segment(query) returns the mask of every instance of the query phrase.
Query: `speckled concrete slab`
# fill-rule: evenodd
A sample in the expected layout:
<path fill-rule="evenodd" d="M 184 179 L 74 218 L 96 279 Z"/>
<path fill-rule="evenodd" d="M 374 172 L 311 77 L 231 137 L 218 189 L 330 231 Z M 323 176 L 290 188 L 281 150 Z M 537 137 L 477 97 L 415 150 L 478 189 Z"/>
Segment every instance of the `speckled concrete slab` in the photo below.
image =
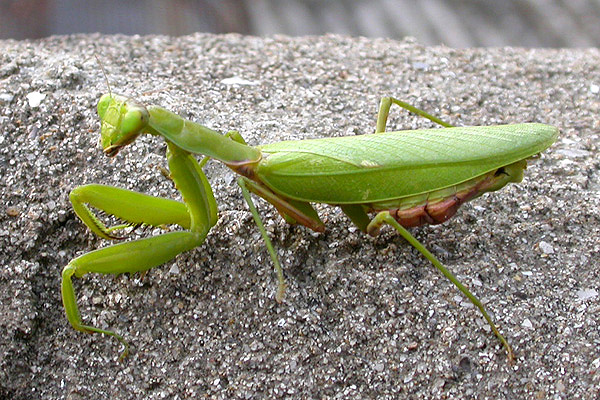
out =
<path fill-rule="evenodd" d="M 84 35 L 33 41 L 0 41 L 0 191 L 0 397 L 7 398 L 254 398 L 267 397 L 312 398 L 597 398 L 600 381 L 600 273 L 598 139 L 600 124 L 600 51 L 592 50 L 453 49 L 421 46 L 416 43 L 331 36 L 301 38 L 197 35 L 176 38 Z M 115 339 L 76 332 L 66 323 L 60 299 L 60 269 L 76 256 L 108 244 L 96 238 L 76 219 L 68 200 L 69 191 L 82 183 L 105 183 L 162 196 L 177 197 L 171 183 L 163 175 L 165 142 L 145 136 L 110 160 L 96 146 L 99 128 L 94 105 L 107 86 L 94 55 L 99 56 L 114 91 L 156 104 L 221 131 L 238 129 L 251 144 L 373 132 L 379 99 L 386 94 L 402 98 L 457 125 L 484 125 L 536 121 L 560 127 L 559 141 L 528 167 L 524 182 L 484 196 L 461 208 L 456 218 L 440 226 L 415 229 L 415 234 L 484 301 L 517 353 L 516 364 L 508 365 L 505 353 L 476 310 L 412 248 L 389 229 L 376 239 L 360 234 L 336 207 L 318 207 L 328 231 L 322 235 L 285 224 L 269 204 L 258 202 L 283 264 L 289 286 L 284 304 L 274 301 L 276 286 L 269 258 L 230 171 L 213 161 L 206 169 L 219 204 L 220 218 L 204 245 L 141 277 L 87 276 L 75 283 L 84 320 L 122 333 L 132 346 L 130 357 L 118 364 L 119 346 Z M 430 127 L 430 123 L 394 108 L 389 127 L 395 129 Z"/>

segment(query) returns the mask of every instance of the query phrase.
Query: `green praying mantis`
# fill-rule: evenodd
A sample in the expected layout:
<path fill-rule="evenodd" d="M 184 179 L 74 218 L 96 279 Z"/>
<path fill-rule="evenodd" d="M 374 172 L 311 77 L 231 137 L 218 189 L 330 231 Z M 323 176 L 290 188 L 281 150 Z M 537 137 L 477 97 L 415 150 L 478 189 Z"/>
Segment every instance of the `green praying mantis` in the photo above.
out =
<path fill-rule="evenodd" d="M 224 135 L 154 105 L 145 106 L 130 98 L 110 93 L 101 96 L 97 109 L 101 122 L 100 142 L 106 155 L 112 157 L 142 134 L 161 136 L 167 141 L 167 158 L 171 178 L 182 197 L 182 202 L 104 185 L 91 184 L 75 188 L 69 195 L 76 215 L 97 235 L 108 240 L 122 239 L 114 231 L 137 225 L 155 226 L 178 225 L 182 230 L 117 244 L 86 253 L 72 260 L 63 268 L 61 291 L 67 318 L 74 329 L 89 333 L 102 333 L 116 338 L 124 347 L 120 360 L 128 354 L 128 342 L 116 332 L 84 324 L 79 312 L 71 278 L 91 273 L 112 274 L 144 272 L 202 244 L 210 230 L 217 223 L 217 205 L 210 185 L 202 169 L 209 159 L 217 159 L 239 175 L 238 183 L 273 261 L 278 280 L 277 300 L 282 302 L 286 285 L 276 253 L 251 198 L 251 192 L 271 203 L 288 223 L 303 225 L 317 232 L 323 232 L 325 226 L 310 203 L 323 203 L 338 206 L 360 230 L 375 237 L 384 223 L 390 225 L 459 289 L 479 310 L 512 359 L 513 351 L 480 301 L 431 253 L 405 229 L 426 224 L 439 224 L 451 218 L 462 204 L 485 193 L 497 190 L 509 183 L 522 181 L 527 159 L 548 148 L 558 137 L 557 127 L 535 123 L 481 127 L 454 127 L 427 113 L 404 102 L 388 97 L 382 99 L 374 134 L 282 142 L 250 147 L 236 130 Z M 441 125 L 446 128 L 385 132 L 389 111 L 393 103 Z M 107 227 L 93 210 L 100 210 L 120 220 L 124 223 Z M 194 157 L 198 154 L 205 156 L 200 162 Z"/>

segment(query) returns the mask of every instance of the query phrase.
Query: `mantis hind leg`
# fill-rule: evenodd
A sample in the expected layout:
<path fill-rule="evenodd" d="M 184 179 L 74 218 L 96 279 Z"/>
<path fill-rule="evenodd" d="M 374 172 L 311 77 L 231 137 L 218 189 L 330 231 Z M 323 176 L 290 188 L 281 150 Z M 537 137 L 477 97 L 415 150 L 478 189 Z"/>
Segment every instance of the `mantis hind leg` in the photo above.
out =
<path fill-rule="evenodd" d="M 381 99 L 378 115 L 376 129 L 376 133 L 380 133 L 385 132 L 388 117 L 390 108 L 393 103 L 405 109 L 429 120 L 445 127 L 453 127 L 453 125 L 449 124 L 434 116 L 403 101 L 390 97 L 385 97 Z"/>
<path fill-rule="evenodd" d="M 376 235 L 383 224 L 388 224 L 398 231 L 398 233 L 426 258 L 448 279 L 454 284 L 456 288 L 472 302 L 478 309 L 495 334 L 507 351 L 507 355 L 510 362 L 514 360 L 512 348 L 497 327 L 479 299 L 474 295 L 429 251 L 412 235 L 390 215 L 389 211 L 382 211 L 377 214 L 364 230 L 371 235 Z M 352 220 L 359 218 L 359 221 L 364 221 L 364 217 L 357 216 L 361 211 L 357 209 L 351 209 Z"/>

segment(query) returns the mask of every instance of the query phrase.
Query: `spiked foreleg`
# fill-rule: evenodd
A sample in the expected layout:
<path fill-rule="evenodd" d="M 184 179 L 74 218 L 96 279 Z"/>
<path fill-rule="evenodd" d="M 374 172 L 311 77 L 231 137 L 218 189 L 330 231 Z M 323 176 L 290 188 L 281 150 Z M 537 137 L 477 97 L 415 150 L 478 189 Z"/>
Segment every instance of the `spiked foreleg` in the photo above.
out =
<path fill-rule="evenodd" d="M 120 188 L 104 185 L 90 184 L 78 187 L 71 191 L 69 198 L 78 217 L 97 235 L 105 239 L 121 239 L 111 233 L 115 230 L 128 226 L 127 224 L 110 227 L 106 227 L 104 223 L 93 213 L 92 208 L 102 211 L 132 225 L 141 224 L 156 226 L 176 224 L 185 229 L 190 229 L 190 217 L 185 204 L 174 200 L 156 197 Z"/>
<path fill-rule="evenodd" d="M 87 253 L 73 260 L 63 269 L 61 289 L 63 302 L 68 320 L 75 330 L 90 333 L 103 333 L 114 337 L 122 343 L 125 347 L 121 355 L 120 360 L 128 355 L 128 344 L 121 336 L 113 331 L 102 329 L 84 324 L 81 319 L 72 282 L 72 276 L 81 277 L 88 273 L 115 274 L 143 272 L 169 261 L 177 255 L 200 245 L 204 240 L 205 236 L 195 232 L 174 232 L 154 237 L 118 244 Z"/>
<path fill-rule="evenodd" d="M 123 337 L 113 331 L 102 329 L 84 324 L 80 316 L 71 277 L 81 277 L 88 273 L 115 274 L 143 272 L 167 262 L 179 254 L 202 244 L 211 227 L 217 222 L 217 208 L 211 188 L 197 161 L 187 152 L 169 143 L 168 159 L 172 178 L 183 197 L 184 203 L 153 197 L 130 191 L 102 185 L 88 185 L 74 190 L 70 196 L 77 214 L 92 231 L 102 237 L 115 238 L 109 233 L 116 227 L 106 228 L 90 210 L 86 203 L 129 222 L 152 225 L 177 224 L 190 230 L 181 232 L 172 232 L 157 236 L 114 245 L 85 254 L 73 260 L 62 271 L 62 298 L 68 320 L 75 329 L 89 333 L 103 333 L 114 337 L 122 343 L 125 347 L 120 359 L 128 354 L 128 346 Z"/>

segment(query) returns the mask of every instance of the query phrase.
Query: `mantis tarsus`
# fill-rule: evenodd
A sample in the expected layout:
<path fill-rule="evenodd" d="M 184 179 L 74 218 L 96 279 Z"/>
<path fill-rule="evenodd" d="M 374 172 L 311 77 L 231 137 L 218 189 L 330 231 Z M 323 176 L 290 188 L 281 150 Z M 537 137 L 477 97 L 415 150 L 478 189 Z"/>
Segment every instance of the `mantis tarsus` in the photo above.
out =
<path fill-rule="evenodd" d="M 128 343 L 116 332 L 82 324 L 72 283 L 72 276 L 80 277 L 88 273 L 116 274 L 142 272 L 171 260 L 178 254 L 201 245 L 217 219 L 217 207 L 211 187 L 201 168 L 211 158 L 221 161 L 239 175 L 238 183 L 273 261 L 279 282 L 277 300 L 282 301 L 285 288 L 283 273 L 272 244 L 251 199 L 251 192 L 273 204 L 286 221 L 303 225 L 320 233 L 325 227 L 310 203 L 325 203 L 338 206 L 363 232 L 376 235 L 383 224 L 391 225 L 463 293 L 479 310 L 512 359 L 513 352 L 480 301 L 463 285 L 418 241 L 404 228 L 444 222 L 453 216 L 461 204 L 486 192 L 498 190 L 510 182 L 521 182 L 527 159 L 544 150 L 556 140 L 558 131 L 555 127 L 541 124 L 526 124 L 456 128 L 404 102 L 388 97 L 382 98 L 375 133 L 357 136 L 281 142 L 254 147 L 248 146 L 238 132 L 231 131 L 223 135 L 157 106 L 145 106 L 129 98 L 109 93 L 101 97 L 97 108 L 101 123 L 101 144 L 107 156 L 115 156 L 121 148 L 131 143 L 142 133 L 161 136 L 167 141 L 167 157 L 171 177 L 184 202 L 151 196 L 115 187 L 93 184 L 77 187 L 69 195 L 77 216 L 96 234 L 105 239 L 120 239 L 113 232 L 126 227 L 140 224 L 153 226 L 178 225 L 184 230 L 113 245 L 87 253 L 71 261 L 62 271 L 62 297 L 68 320 L 75 329 L 90 333 L 102 333 L 115 337 L 125 346 L 121 359 L 128 354 Z M 393 103 L 447 128 L 385 132 L 388 114 Z M 121 220 L 125 223 L 108 228 L 91 210 L 98 209 Z M 194 154 L 206 156 L 200 163 L 195 159 Z M 375 218 L 368 217 L 370 212 L 376 212 Z"/>

